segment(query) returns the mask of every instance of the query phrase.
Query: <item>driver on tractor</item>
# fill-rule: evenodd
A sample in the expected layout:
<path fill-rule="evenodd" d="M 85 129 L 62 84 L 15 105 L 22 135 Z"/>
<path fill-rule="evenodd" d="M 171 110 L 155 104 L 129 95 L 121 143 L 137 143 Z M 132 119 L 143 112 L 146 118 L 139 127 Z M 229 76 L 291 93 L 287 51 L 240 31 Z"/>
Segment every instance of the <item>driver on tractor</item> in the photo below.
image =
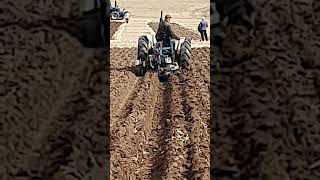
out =
<path fill-rule="evenodd" d="M 172 17 L 173 16 L 167 15 L 165 16 L 165 20 L 160 22 L 158 30 L 156 34 L 156 40 L 158 41 L 162 41 L 164 47 L 170 47 L 171 45 L 170 43 L 171 39 L 175 39 L 180 40 L 180 37 L 176 35 L 173 31 L 171 27 L 170 21 Z"/>

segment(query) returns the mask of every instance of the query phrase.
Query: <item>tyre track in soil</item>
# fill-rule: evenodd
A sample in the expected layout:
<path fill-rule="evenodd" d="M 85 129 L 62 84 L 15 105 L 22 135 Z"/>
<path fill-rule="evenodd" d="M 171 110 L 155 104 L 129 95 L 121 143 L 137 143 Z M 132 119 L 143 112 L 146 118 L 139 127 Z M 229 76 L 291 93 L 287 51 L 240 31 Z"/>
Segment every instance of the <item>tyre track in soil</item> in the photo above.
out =
<path fill-rule="evenodd" d="M 111 126 L 111 150 L 112 154 L 111 161 L 111 175 L 113 179 L 126 179 L 133 178 L 144 179 L 149 174 L 148 167 L 151 166 L 151 162 L 148 162 L 148 157 L 150 153 L 147 151 L 148 143 L 147 139 L 150 137 L 152 132 L 150 127 L 152 126 L 150 119 L 152 119 L 154 113 L 153 110 L 158 97 L 157 94 L 159 92 L 158 87 L 157 78 L 155 74 L 147 73 L 144 78 L 140 79 L 134 91 L 120 114 L 111 121 L 115 122 Z"/>
<path fill-rule="evenodd" d="M 154 119 L 160 123 L 159 127 L 155 130 L 158 141 L 155 151 L 157 152 L 154 158 L 154 164 L 151 179 L 176 179 L 209 179 L 209 131 L 207 126 L 209 118 L 209 97 L 208 92 L 209 88 L 208 71 L 208 61 L 200 62 L 208 57 L 206 55 L 201 58 L 194 56 L 199 61 L 195 62 L 190 71 L 184 71 L 180 77 L 176 76 L 172 76 L 168 82 L 161 84 L 161 91 L 158 106 L 158 112 Z M 198 53 L 202 54 L 198 49 L 194 49 Z M 200 91 L 195 87 L 201 87 Z M 209 47 L 206 51 L 209 52 Z"/>
<path fill-rule="evenodd" d="M 160 120 L 163 125 L 162 135 L 161 133 L 160 136 L 161 141 L 158 142 L 160 147 L 160 152 L 164 152 L 163 157 L 156 156 L 154 163 L 163 161 L 163 163 L 159 168 L 159 164 L 157 168 L 158 169 L 154 169 L 152 179 L 156 179 L 160 177 L 163 179 L 184 179 L 190 177 L 189 171 L 190 172 L 189 168 L 191 164 L 187 165 L 188 159 L 188 146 L 189 135 L 187 129 L 190 126 L 190 122 L 187 122 L 185 115 L 184 110 L 182 91 L 182 86 L 177 76 L 175 76 L 171 78 L 170 77 L 169 82 L 162 84 L 162 97 L 163 101 L 161 106 L 163 109 L 159 112 L 163 112 L 160 115 Z"/>
<path fill-rule="evenodd" d="M 126 102 L 127 102 L 134 92 L 137 86 L 138 86 L 139 78 L 136 78 L 134 74 L 132 73 L 133 72 L 112 70 L 111 73 L 111 85 L 112 91 L 110 92 L 111 94 L 111 101 L 110 105 L 111 111 L 111 116 L 112 118 L 120 112 L 123 107 L 125 107 Z"/>
<path fill-rule="evenodd" d="M 210 48 L 193 48 L 191 60 L 198 60 L 196 61 L 192 61 L 190 71 L 184 71 L 180 77 L 183 83 L 182 88 L 183 92 L 181 93 L 186 97 L 184 100 L 184 112 L 186 115 L 187 120 L 191 125 L 188 129 L 190 140 L 188 158 L 191 162 L 190 173 L 190 178 L 195 179 L 210 179 L 209 174 L 210 169 L 209 160 L 210 156 L 209 127 L 210 112 L 209 89 L 209 64 Z"/>
<path fill-rule="evenodd" d="M 132 64 L 136 58 L 137 54 L 137 48 L 112 48 L 110 53 L 110 57 L 111 61 L 110 64 L 110 69 L 113 70 L 130 70 L 130 68 L 132 65 Z"/>
<path fill-rule="evenodd" d="M 172 76 L 167 83 L 160 83 L 156 74 L 147 73 L 144 79 L 139 80 L 139 82 L 123 109 L 121 115 L 112 120 L 115 123 L 111 125 L 112 143 L 111 153 L 112 155 L 111 176 L 115 179 L 126 179 L 130 178 L 147 179 L 209 179 L 209 138 L 207 126 L 209 117 L 209 97 L 208 92 L 209 72 L 208 68 L 209 60 L 209 47 L 204 50 L 196 48 L 192 58 L 195 62 L 190 71 L 182 73 L 181 77 Z M 142 125 L 145 127 L 137 130 L 137 132 L 131 131 Z M 139 112 L 145 115 L 139 116 L 135 115 Z M 206 53 L 206 55 L 199 57 L 202 53 Z"/>

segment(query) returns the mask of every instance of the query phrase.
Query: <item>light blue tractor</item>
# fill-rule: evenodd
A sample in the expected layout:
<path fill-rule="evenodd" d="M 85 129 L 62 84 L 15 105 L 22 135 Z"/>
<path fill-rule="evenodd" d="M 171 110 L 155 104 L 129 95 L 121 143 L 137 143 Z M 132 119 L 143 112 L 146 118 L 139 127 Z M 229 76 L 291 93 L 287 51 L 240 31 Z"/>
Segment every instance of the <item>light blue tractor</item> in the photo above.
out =
<path fill-rule="evenodd" d="M 153 70 L 157 71 L 160 81 L 166 81 L 170 75 L 174 74 L 179 73 L 182 68 L 187 68 L 190 62 L 191 54 L 191 38 L 181 37 L 180 40 L 171 39 L 170 46 L 163 46 L 163 41 L 157 41 L 154 34 L 148 33 L 144 34 L 146 35 L 141 35 L 138 40 L 138 51 L 137 58 L 135 61 L 136 74 L 139 76 L 143 76 L 148 70 Z M 162 20 L 162 10 L 161 14 L 160 23 Z"/>

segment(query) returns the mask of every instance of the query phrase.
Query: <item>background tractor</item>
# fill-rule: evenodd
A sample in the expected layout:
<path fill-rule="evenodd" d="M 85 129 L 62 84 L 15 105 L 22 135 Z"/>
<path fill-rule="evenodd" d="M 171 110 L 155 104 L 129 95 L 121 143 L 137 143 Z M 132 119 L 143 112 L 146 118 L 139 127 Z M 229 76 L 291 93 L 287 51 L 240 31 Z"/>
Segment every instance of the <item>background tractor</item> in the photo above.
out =
<path fill-rule="evenodd" d="M 110 6 L 110 19 L 113 20 L 125 20 L 127 24 L 129 21 L 129 19 L 130 13 L 123 8 L 123 10 L 121 10 L 118 6 L 116 0 L 115 2 L 115 6 Z"/>
<path fill-rule="evenodd" d="M 163 47 L 163 41 L 157 42 L 155 36 L 148 32 L 147 34 L 139 36 L 138 43 L 138 51 L 137 58 L 135 62 L 136 73 L 138 76 L 142 76 L 149 70 L 156 70 L 158 74 L 160 81 L 165 81 L 170 75 L 178 73 L 182 68 L 186 68 L 189 64 L 189 61 L 191 57 L 191 38 L 181 37 L 180 40 L 176 40 L 172 39 L 169 47 Z M 160 22 L 162 22 L 162 10 L 161 15 Z"/>

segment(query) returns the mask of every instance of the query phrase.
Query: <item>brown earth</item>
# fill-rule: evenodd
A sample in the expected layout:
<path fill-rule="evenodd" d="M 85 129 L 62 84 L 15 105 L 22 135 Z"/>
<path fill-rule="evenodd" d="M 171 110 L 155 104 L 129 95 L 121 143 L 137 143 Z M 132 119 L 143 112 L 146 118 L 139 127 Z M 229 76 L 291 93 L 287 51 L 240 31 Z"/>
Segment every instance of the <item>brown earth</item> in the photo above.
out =
<path fill-rule="evenodd" d="M 255 38 L 251 40 L 243 25 L 231 25 L 227 27 L 227 37 L 224 42 L 224 64 L 219 74 L 213 74 L 211 87 L 212 117 L 211 145 L 211 168 L 217 168 L 215 178 L 221 180 L 242 179 L 249 180 L 253 179 L 280 180 L 288 179 L 295 180 L 303 179 L 308 180 L 320 179 L 320 168 L 319 164 L 320 149 L 320 93 L 319 89 L 320 81 L 320 32 L 316 30 L 320 21 L 319 2 L 303 1 L 273 1 L 264 0 L 256 2 L 256 27 Z"/>
<path fill-rule="evenodd" d="M 192 49 L 192 63 L 190 71 L 183 71 L 180 76 L 172 76 L 168 82 L 160 83 L 155 72 L 147 72 L 143 78 L 138 78 L 132 73 L 130 68 L 136 57 L 136 48 L 128 48 L 124 49 L 116 48 L 111 50 L 111 120 L 110 124 L 111 140 L 111 179 L 190 179 L 194 178 L 205 179 L 209 179 L 209 89 L 209 48 L 204 48 Z"/>
<path fill-rule="evenodd" d="M 121 24 L 124 24 L 121 22 L 110 22 L 110 36 L 112 40 L 113 38 L 113 36 L 115 33 L 119 28 Z"/>
<path fill-rule="evenodd" d="M 78 33 L 77 20 L 79 5 L 79 0 L 38 2 L 29 0 L 21 1 L 10 1 L 4 0 L 0 2 L 1 9 L 0 14 L 0 52 L 1 56 L 0 65 L 1 98 L 0 103 L 0 160 L 0 175 L 2 180 L 28 179 L 106 179 L 106 154 L 107 124 L 105 119 L 108 115 L 106 105 L 106 62 L 96 59 L 94 50 L 84 48 L 76 37 Z"/>
<path fill-rule="evenodd" d="M 180 25 L 176 23 L 172 23 L 172 28 L 175 33 L 180 37 L 189 37 L 193 39 L 194 40 L 201 40 L 201 38 L 199 34 L 194 31 L 190 29 Z M 152 28 L 154 32 L 157 32 L 159 24 L 158 22 L 149 22 L 148 25 Z"/>

